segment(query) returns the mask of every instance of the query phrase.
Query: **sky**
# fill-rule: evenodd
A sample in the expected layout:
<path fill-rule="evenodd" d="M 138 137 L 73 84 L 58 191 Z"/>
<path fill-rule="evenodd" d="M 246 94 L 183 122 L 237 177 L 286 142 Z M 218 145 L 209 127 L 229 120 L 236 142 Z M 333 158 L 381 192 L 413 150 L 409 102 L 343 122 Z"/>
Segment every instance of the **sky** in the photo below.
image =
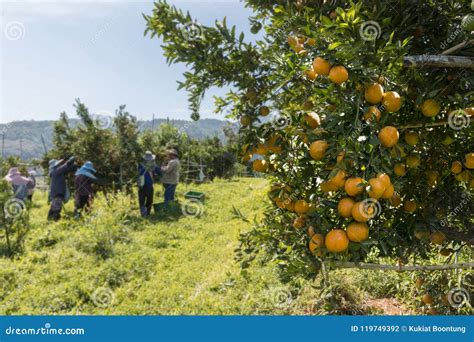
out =
<path fill-rule="evenodd" d="M 182 73 L 186 70 L 184 65 L 168 65 L 162 54 L 161 40 L 144 37 L 145 23 L 141 13 L 151 14 L 153 1 L 117 0 L 62 0 L 53 1 L 31 0 L 0 0 L 1 41 L 0 46 L 0 123 L 22 120 L 56 120 L 62 111 L 66 111 L 70 117 L 74 117 L 74 102 L 77 97 L 88 106 L 90 112 L 99 114 L 112 113 L 122 104 L 127 105 L 127 110 L 140 119 L 151 120 L 153 113 L 157 118 L 190 119 L 186 91 L 178 91 L 176 80 L 183 80 Z M 251 12 L 240 0 L 168 0 L 169 3 L 189 12 L 202 24 L 209 25 L 226 17 L 229 25 L 236 25 L 250 39 L 248 18 Z M 224 118 L 213 113 L 212 94 L 222 94 L 216 90 L 206 96 L 201 109 L 201 118 Z"/>

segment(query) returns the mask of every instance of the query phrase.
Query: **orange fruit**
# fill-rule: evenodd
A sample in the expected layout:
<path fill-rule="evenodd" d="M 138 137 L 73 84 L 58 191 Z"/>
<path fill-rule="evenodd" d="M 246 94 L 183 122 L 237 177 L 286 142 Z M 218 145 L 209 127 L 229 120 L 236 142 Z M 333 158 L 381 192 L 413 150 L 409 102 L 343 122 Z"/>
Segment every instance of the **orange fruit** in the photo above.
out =
<path fill-rule="evenodd" d="M 405 165 L 401 163 L 397 163 L 394 167 L 394 173 L 398 176 L 403 177 L 406 173 L 406 169 Z"/>
<path fill-rule="evenodd" d="M 312 69 L 308 69 L 310 70 L 306 70 L 305 73 L 306 78 L 312 81 L 313 81 L 317 78 L 318 74 Z"/>
<path fill-rule="evenodd" d="M 433 304 L 433 297 L 429 294 L 424 294 L 421 299 L 424 304 L 429 305 Z"/>
<path fill-rule="evenodd" d="M 313 69 L 317 74 L 326 76 L 329 75 L 331 68 L 331 64 L 326 60 L 320 57 L 318 57 L 314 59 L 313 64 Z"/>
<path fill-rule="evenodd" d="M 265 116 L 269 115 L 270 111 L 270 109 L 266 106 L 262 106 L 259 110 L 259 114 L 262 116 Z"/>
<path fill-rule="evenodd" d="M 431 243 L 438 245 L 442 244 L 446 241 L 446 237 L 444 233 L 437 231 L 439 232 L 434 232 L 430 234 L 430 239 Z"/>
<path fill-rule="evenodd" d="M 347 70 L 344 66 L 334 66 L 336 67 L 332 67 L 329 73 L 329 78 L 333 83 L 337 84 L 341 84 L 347 81 L 349 77 L 349 74 Z"/>
<path fill-rule="evenodd" d="M 391 199 L 395 192 L 394 186 L 391 183 L 385 190 L 383 194 L 382 193 L 382 198 L 385 199 Z"/>
<path fill-rule="evenodd" d="M 322 234 L 316 233 L 318 234 L 314 234 L 311 239 L 309 244 L 309 248 L 312 253 L 314 253 L 315 250 L 319 250 L 323 248 L 324 248 L 324 237 Z"/>
<path fill-rule="evenodd" d="M 368 238 L 369 234 L 369 229 L 366 223 L 359 223 L 353 222 L 347 226 L 347 235 L 350 241 L 356 242 L 360 242 L 364 241 Z"/>
<path fill-rule="evenodd" d="M 386 188 L 390 186 L 391 184 L 391 180 L 389 176 L 385 173 L 378 173 L 377 176 L 377 178 L 381 180 Z"/>
<path fill-rule="evenodd" d="M 395 127 L 391 126 L 387 126 L 383 128 L 382 128 L 378 135 L 378 137 L 381 142 L 382 146 L 389 148 L 395 146 L 397 143 L 399 139 L 399 133 L 397 129 Z"/>
<path fill-rule="evenodd" d="M 471 178 L 470 173 L 468 170 L 465 170 L 459 174 L 455 176 L 455 179 L 460 182 L 468 182 L 470 179 Z"/>
<path fill-rule="evenodd" d="M 329 182 L 330 182 L 339 189 L 341 189 L 344 187 L 347 174 L 344 170 L 339 170 L 336 175 L 329 180 Z"/>
<path fill-rule="evenodd" d="M 403 207 L 406 212 L 412 213 L 416 211 L 417 207 L 417 205 L 415 201 L 413 200 L 409 200 L 405 202 Z"/>
<path fill-rule="evenodd" d="M 252 121 L 251 117 L 247 115 L 243 115 L 240 119 L 240 122 L 243 127 L 246 127 L 250 125 Z"/>
<path fill-rule="evenodd" d="M 261 159 L 258 159 L 253 162 L 253 170 L 257 172 L 266 172 L 268 168 L 268 164 L 265 160 Z"/>
<path fill-rule="evenodd" d="M 452 254 L 452 249 L 444 248 L 443 248 L 439 251 L 440 255 L 444 256 L 448 256 Z"/>
<path fill-rule="evenodd" d="M 407 131 L 404 136 L 405 140 L 406 143 L 411 146 L 415 146 L 419 141 L 419 137 L 417 133 L 413 131 Z"/>
<path fill-rule="evenodd" d="M 336 159 L 337 163 L 339 163 L 343 160 L 345 155 L 345 151 L 341 151 L 338 155 Z"/>
<path fill-rule="evenodd" d="M 353 206 L 355 203 L 355 201 L 350 198 L 344 198 L 340 200 L 338 204 L 338 211 L 339 215 L 345 218 L 350 218 L 352 215 L 352 210 Z"/>
<path fill-rule="evenodd" d="M 400 95 L 397 92 L 391 91 L 387 92 L 383 95 L 382 103 L 384 107 L 387 112 L 396 112 L 400 110 L 402 103 Z"/>
<path fill-rule="evenodd" d="M 414 154 L 410 154 L 406 159 L 406 165 L 410 168 L 417 168 L 419 167 L 421 162 L 420 158 L 416 155 Z"/>
<path fill-rule="evenodd" d="M 312 110 L 314 107 L 314 103 L 310 100 L 306 100 L 303 104 L 303 110 L 307 110 L 305 111 Z"/>
<path fill-rule="evenodd" d="M 295 229 L 299 229 L 304 227 L 306 222 L 305 223 L 305 218 L 301 216 L 298 216 L 293 222 L 293 226 Z"/>
<path fill-rule="evenodd" d="M 424 284 L 424 280 L 421 278 L 417 278 L 415 282 L 415 287 L 418 288 L 422 288 L 420 287 Z"/>
<path fill-rule="evenodd" d="M 312 38 L 308 38 L 306 42 L 307 45 L 311 46 L 315 46 L 316 44 L 316 40 Z"/>
<path fill-rule="evenodd" d="M 429 117 L 434 117 L 440 113 L 441 109 L 440 105 L 436 100 L 430 99 L 424 101 L 421 105 L 421 110 L 424 116 Z"/>
<path fill-rule="evenodd" d="M 314 230 L 314 227 L 313 226 L 309 226 L 307 230 L 308 235 L 311 237 L 312 237 L 316 234 Z"/>
<path fill-rule="evenodd" d="M 383 98 L 384 93 L 384 89 L 383 88 L 380 84 L 376 83 L 372 83 L 372 84 L 365 88 L 365 98 L 368 103 L 373 104 L 377 104 L 381 102 Z"/>
<path fill-rule="evenodd" d="M 323 159 L 325 153 L 329 145 L 328 144 L 325 140 L 320 140 L 313 142 L 310 146 L 310 153 L 311 157 L 315 160 L 319 160 Z"/>
<path fill-rule="evenodd" d="M 465 155 L 464 165 L 469 169 L 474 169 L 474 152 L 472 152 Z"/>
<path fill-rule="evenodd" d="M 312 128 L 314 129 L 320 126 L 321 121 L 319 115 L 313 112 L 310 112 L 305 115 L 305 120 L 308 125 Z"/>
<path fill-rule="evenodd" d="M 455 174 L 456 175 L 462 171 L 462 166 L 461 162 L 455 161 L 451 164 L 451 172 Z"/>
<path fill-rule="evenodd" d="M 422 230 L 416 230 L 414 234 L 417 239 L 421 240 L 428 239 L 430 237 L 430 233 L 428 231 Z"/>
<path fill-rule="evenodd" d="M 399 195 L 395 193 L 394 193 L 390 199 L 390 203 L 391 203 L 393 207 L 397 207 L 400 206 L 401 202 L 401 199 Z"/>
<path fill-rule="evenodd" d="M 302 199 L 296 201 L 294 207 L 294 211 L 299 214 L 304 214 L 309 211 L 310 208 L 309 203 Z"/>
<path fill-rule="evenodd" d="M 474 116 L 474 107 L 467 107 L 469 108 L 465 108 L 464 110 L 468 115 L 473 116 Z"/>
<path fill-rule="evenodd" d="M 360 184 L 364 182 L 363 178 L 358 177 L 354 177 L 346 180 L 344 187 L 346 193 L 350 196 L 354 197 L 363 192 L 364 188 L 364 184 Z"/>
<path fill-rule="evenodd" d="M 274 201 L 278 208 L 282 209 L 286 208 L 285 207 L 284 201 L 281 198 L 277 197 L 276 197 Z"/>
<path fill-rule="evenodd" d="M 436 171 L 426 171 L 425 173 L 427 181 L 428 184 L 432 186 L 436 185 L 436 184 L 438 180 L 439 173 Z"/>
<path fill-rule="evenodd" d="M 367 187 L 367 191 L 370 197 L 373 198 L 377 199 L 381 198 L 384 193 L 386 189 L 386 187 L 384 183 L 381 179 L 377 178 L 372 178 L 367 182 L 369 183 L 369 187 Z"/>
<path fill-rule="evenodd" d="M 345 231 L 340 229 L 333 229 L 326 235 L 325 240 L 325 245 L 329 252 L 341 252 L 346 251 L 349 245 L 349 240 Z"/>
<path fill-rule="evenodd" d="M 298 44 L 298 41 L 296 37 L 292 36 L 288 36 L 287 41 L 290 46 L 294 46 Z"/>
<path fill-rule="evenodd" d="M 374 120 L 375 118 L 375 121 L 379 122 L 381 117 L 381 113 L 379 109 L 375 106 L 371 106 L 371 108 L 370 106 L 365 114 L 364 113 L 363 119 L 366 121 Z"/>
<path fill-rule="evenodd" d="M 375 216 L 376 212 L 374 207 L 370 205 L 368 205 L 364 202 L 356 202 L 353 207 L 352 210 L 352 216 L 355 221 L 360 222 L 366 222 L 368 221 Z"/>
<path fill-rule="evenodd" d="M 260 143 L 252 150 L 253 154 L 267 155 L 266 154 L 268 153 L 268 149 L 267 148 L 264 144 Z"/>

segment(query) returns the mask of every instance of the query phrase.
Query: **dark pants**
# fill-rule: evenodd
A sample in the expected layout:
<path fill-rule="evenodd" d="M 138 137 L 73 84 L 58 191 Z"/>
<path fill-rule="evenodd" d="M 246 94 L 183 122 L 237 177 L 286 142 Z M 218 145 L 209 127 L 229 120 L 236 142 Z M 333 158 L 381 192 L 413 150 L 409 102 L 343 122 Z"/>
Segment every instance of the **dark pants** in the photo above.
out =
<path fill-rule="evenodd" d="M 91 199 L 91 198 L 89 195 L 81 196 L 76 195 L 75 200 L 75 216 L 78 217 L 80 216 L 80 213 L 83 209 L 87 211 L 90 209 Z"/>
<path fill-rule="evenodd" d="M 139 200 L 140 212 L 143 217 L 150 215 L 153 202 L 153 187 L 151 187 L 143 186 L 143 187 L 139 189 L 138 196 L 139 194 Z"/>
<path fill-rule="evenodd" d="M 164 188 L 164 199 L 165 203 L 170 201 L 174 201 L 175 197 L 175 193 L 177 185 L 178 184 L 163 184 Z"/>
<path fill-rule="evenodd" d="M 61 217 L 61 211 L 63 206 L 64 198 L 63 196 L 58 196 L 54 198 L 53 198 L 51 202 L 50 209 L 48 213 L 48 220 L 58 221 Z"/>

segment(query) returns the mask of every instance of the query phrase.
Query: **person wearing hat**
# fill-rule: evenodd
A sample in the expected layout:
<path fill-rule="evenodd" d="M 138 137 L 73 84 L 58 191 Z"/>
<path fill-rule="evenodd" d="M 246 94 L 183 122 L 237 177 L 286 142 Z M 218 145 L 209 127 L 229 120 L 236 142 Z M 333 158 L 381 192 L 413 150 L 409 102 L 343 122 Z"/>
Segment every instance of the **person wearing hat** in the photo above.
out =
<path fill-rule="evenodd" d="M 142 161 L 139 165 L 138 170 L 138 185 L 139 189 L 138 193 L 139 201 L 140 212 L 142 217 L 145 217 L 151 214 L 151 210 L 153 202 L 154 188 L 154 183 L 153 176 L 161 176 L 161 169 L 157 166 L 155 161 L 156 157 L 152 152 L 146 150 Z"/>
<path fill-rule="evenodd" d="M 36 174 L 37 176 L 36 170 L 32 170 L 28 171 L 29 178 L 31 181 L 31 182 L 27 184 L 27 196 L 28 200 L 32 201 L 34 192 L 36 187 Z"/>
<path fill-rule="evenodd" d="M 20 171 L 17 167 L 14 167 L 9 170 L 8 174 L 3 178 L 10 183 L 14 192 L 14 197 L 21 200 L 25 200 L 27 196 L 27 188 L 32 182 L 32 180 L 23 176 Z"/>
<path fill-rule="evenodd" d="M 95 175 L 96 171 L 93 166 L 92 162 L 88 161 L 87 160 L 81 168 L 76 171 L 75 176 L 75 216 L 76 218 L 80 217 L 80 212 L 84 209 L 89 210 L 94 194 L 92 186 L 94 184 L 99 184 L 97 177 Z"/>
<path fill-rule="evenodd" d="M 50 160 L 49 163 L 50 189 L 49 196 L 51 203 L 50 209 L 48 213 L 48 220 L 52 220 L 56 221 L 60 219 L 63 205 L 69 198 L 70 193 L 67 186 L 66 179 L 67 174 L 76 171 L 75 157 L 70 157 L 69 159 L 55 160 Z"/>
<path fill-rule="evenodd" d="M 167 151 L 167 164 L 161 167 L 162 177 L 161 181 L 164 187 L 164 199 L 165 203 L 170 201 L 174 201 L 176 188 L 179 182 L 180 162 L 178 157 L 178 153 L 175 149 L 171 149 Z"/>

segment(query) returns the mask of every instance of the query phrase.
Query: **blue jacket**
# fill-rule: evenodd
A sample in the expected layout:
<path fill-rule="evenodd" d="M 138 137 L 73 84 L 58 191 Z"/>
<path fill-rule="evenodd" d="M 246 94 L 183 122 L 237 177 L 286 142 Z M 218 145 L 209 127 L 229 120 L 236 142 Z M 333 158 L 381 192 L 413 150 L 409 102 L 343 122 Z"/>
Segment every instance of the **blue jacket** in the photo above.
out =
<path fill-rule="evenodd" d="M 153 178 L 153 176 L 161 176 L 161 169 L 157 166 L 154 167 L 152 171 L 147 171 L 143 165 L 139 163 L 138 172 L 139 176 L 144 176 L 144 186 L 142 187 L 152 188 L 154 183 Z"/>
<path fill-rule="evenodd" d="M 54 168 L 50 173 L 51 182 L 50 183 L 50 195 L 52 199 L 59 196 L 64 197 L 66 194 L 66 174 L 75 170 L 76 168 L 75 163 L 74 165 L 75 159 L 70 159 L 66 161 L 61 161 L 59 165 Z"/>

